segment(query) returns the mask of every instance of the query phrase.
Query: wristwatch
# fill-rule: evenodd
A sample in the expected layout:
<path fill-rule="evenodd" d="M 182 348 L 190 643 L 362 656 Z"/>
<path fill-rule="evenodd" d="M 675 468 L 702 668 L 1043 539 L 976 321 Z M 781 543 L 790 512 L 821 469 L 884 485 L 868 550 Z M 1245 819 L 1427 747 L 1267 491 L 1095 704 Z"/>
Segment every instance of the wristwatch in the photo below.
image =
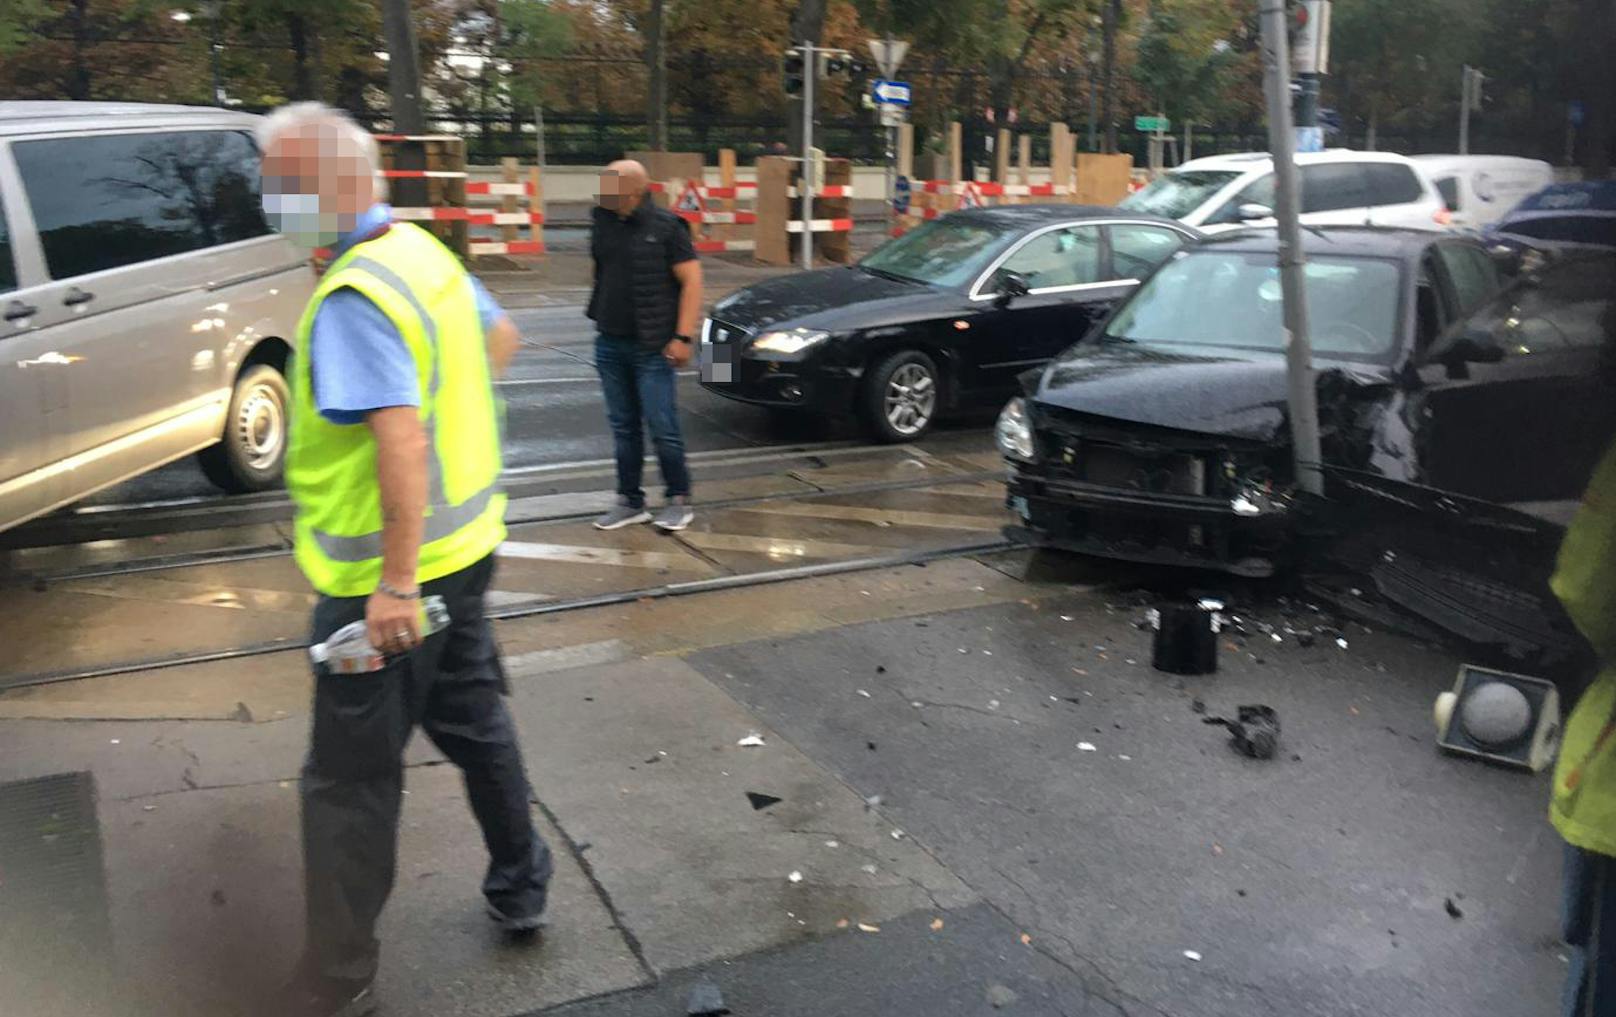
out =
<path fill-rule="evenodd" d="M 406 592 L 395 587 L 383 580 L 379 580 L 377 584 L 378 591 L 396 599 L 410 601 L 419 600 L 422 595 L 419 586 L 414 591 Z"/>
<path fill-rule="evenodd" d="M 694 339 L 690 336 L 685 334 L 674 334 L 673 339 L 688 345 L 694 344 Z"/>

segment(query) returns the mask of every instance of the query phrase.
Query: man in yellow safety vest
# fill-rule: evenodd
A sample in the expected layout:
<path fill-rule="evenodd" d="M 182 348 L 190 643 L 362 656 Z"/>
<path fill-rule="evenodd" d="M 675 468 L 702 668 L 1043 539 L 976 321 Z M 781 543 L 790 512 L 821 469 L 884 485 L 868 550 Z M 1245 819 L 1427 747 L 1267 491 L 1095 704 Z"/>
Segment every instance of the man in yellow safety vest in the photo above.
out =
<path fill-rule="evenodd" d="M 491 858 L 482 887 L 489 914 L 512 933 L 540 928 L 553 861 L 530 818 L 530 796 L 513 723 L 502 699 L 506 683 L 484 603 L 504 529 L 498 411 L 490 378 L 504 369 L 518 346 L 516 328 L 456 258 L 425 230 L 392 219 L 381 199 L 376 141 L 343 114 L 313 102 L 279 109 L 260 125 L 264 206 L 272 224 L 298 247 L 328 252 L 329 264 L 297 327 L 291 373 L 293 397 L 286 483 L 296 504 L 295 559 L 319 595 L 311 639 L 318 645 L 343 626 L 363 619 L 371 647 L 385 656 L 381 670 L 349 675 L 316 664 L 311 742 L 301 782 L 307 937 L 303 959 L 278 1014 L 349 1017 L 371 1012 L 378 951 L 374 928 L 393 883 L 404 748 L 416 724 L 460 768 Z M 449 615 L 443 630 L 425 633 L 422 597 L 441 596 Z"/>

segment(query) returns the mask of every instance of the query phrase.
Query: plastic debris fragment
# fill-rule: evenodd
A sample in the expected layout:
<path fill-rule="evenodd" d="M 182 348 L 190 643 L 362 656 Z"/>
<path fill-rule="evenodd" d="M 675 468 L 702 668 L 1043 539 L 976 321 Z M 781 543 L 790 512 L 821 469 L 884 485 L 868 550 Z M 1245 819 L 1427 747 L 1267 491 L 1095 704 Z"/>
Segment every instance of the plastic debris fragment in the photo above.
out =
<path fill-rule="evenodd" d="M 764 740 L 760 734 L 753 732 L 737 741 L 737 745 L 741 747 L 760 747 L 766 744 Z"/>

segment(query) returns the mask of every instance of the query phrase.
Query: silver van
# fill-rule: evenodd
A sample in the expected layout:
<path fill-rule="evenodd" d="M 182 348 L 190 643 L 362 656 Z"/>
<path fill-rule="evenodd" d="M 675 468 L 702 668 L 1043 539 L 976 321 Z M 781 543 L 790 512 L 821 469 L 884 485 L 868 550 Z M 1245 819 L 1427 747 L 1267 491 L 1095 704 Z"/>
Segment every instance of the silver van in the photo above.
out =
<path fill-rule="evenodd" d="M 288 392 L 285 371 L 294 329 L 315 282 L 309 264 L 267 225 L 261 208 L 253 116 L 222 110 L 175 106 L 65 102 L 0 102 L 0 530 L 194 452 L 211 481 L 229 491 L 256 491 L 279 484 L 287 441 Z"/>

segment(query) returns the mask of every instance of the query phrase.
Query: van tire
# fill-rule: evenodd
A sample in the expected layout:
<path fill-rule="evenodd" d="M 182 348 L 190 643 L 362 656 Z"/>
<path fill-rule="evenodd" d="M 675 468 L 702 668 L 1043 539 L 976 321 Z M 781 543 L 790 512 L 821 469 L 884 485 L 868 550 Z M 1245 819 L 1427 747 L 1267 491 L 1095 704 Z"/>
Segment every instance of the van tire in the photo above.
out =
<path fill-rule="evenodd" d="M 199 462 L 206 477 L 216 486 L 229 493 L 249 493 L 277 488 L 282 482 L 286 450 L 289 443 L 289 388 L 283 375 L 269 364 L 256 364 L 243 371 L 234 387 L 221 440 L 198 454 Z"/>

